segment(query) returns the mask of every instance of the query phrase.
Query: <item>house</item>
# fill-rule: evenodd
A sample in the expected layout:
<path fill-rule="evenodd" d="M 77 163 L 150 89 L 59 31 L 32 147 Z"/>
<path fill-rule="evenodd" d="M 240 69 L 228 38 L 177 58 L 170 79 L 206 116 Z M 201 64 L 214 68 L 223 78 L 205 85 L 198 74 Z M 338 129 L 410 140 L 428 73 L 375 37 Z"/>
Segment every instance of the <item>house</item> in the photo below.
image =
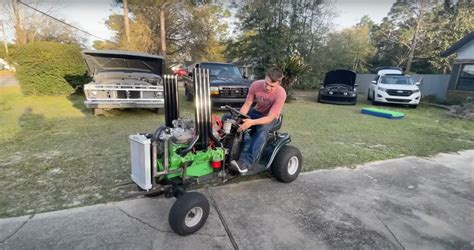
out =
<path fill-rule="evenodd" d="M 457 57 L 453 65 L 448 87 L 447 97 L 464 98 L 470 97 L 474 99 L 474 30 L 445 51 L 441 53 L 441 56 L 446 57 L 451 55 L 457 52 Z"/>

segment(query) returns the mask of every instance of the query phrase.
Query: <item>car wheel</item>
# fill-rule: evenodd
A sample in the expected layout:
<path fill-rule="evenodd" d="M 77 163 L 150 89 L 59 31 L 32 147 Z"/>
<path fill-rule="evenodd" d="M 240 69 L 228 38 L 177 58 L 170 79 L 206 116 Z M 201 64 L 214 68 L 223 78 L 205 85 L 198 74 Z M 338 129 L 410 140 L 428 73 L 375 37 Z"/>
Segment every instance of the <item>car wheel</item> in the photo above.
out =
<path fill-rule="evenodd" d="M 367 93 L 367 101 L 371 101 L 370 94 L 370 89 Z"/>
<path fill-rule="evenodd" d="M 372 105 L 377 105 L 377 101 L 375 101 L 375 91 L 373 91 L 372 94 L 372 98 L 371 99 Z"/>
<path fill-rule="evenodd" d="M 195 192 L 190 192 L 184 194 L 180 196 L 170 209 L 169 216 L 169 223 L 174 232 L 181 235 L 189 235 L 194 233 L 198 231 L 205 223 L 208 217 L 210 208 L 210 204 L 205 196 L 199 193 Z"/>
<path fill-rule="evenodd" d="M 185 93 L 186 101 L 193 101 L 193 96 L 186 88 Z"/>
<path fill-rule="evenodd" d="M 418 105 L 414 104 L 416 105 L 409 105 L 410 108 L 416 109 Z"/>
<path fill-rule="evenodd" d="M 273 162 L 271 166 L 271 171 L 273 176 L 280 182 L 289 183 L 295 180 L 301 171 L 303 163 L 303 161 L 301 153 L 295 146 L 286 145 L 281 148 Z"/>

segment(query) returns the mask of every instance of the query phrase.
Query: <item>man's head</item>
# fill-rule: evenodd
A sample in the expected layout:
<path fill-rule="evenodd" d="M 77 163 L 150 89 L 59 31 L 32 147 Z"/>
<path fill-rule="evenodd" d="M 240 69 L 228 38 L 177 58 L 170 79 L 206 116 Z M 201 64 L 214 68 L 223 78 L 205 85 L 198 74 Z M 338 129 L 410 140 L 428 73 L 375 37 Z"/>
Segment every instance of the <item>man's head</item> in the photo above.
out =
<path fill-rule="evenodd" d="M 265 91 L 268 92 L 272 92 L 277 86 L 281 85 L 281 82 L 283 78 L 283 72 L 278 68 L 275 67 L 268 69 L 265 75 Z"/>

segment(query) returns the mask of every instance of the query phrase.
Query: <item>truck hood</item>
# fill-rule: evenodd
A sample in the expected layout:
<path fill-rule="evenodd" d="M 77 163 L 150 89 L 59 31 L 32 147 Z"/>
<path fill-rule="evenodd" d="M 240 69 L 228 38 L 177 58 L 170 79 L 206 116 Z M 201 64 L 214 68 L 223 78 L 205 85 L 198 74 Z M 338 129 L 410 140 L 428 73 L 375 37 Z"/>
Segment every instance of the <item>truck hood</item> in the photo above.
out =
<path fill-rule="evenodd" d="M 324 84 L 324 86 L 336 84 L 341 84 L 345 85 L 354 86 L 355 85 L 356 77 L 356 73 L 352 71 L 348 70 L 338 69 L 337 70 L 333 70 L 326 73 L 323 84 Z"/>
<path fill-rule="evenodd" d="M 114 50 L 83 50 L 82 54 L 87 65 L 89 76 L 93 77 L 97 74 L 103 72 L 111 72 L 115 71 L 124 72 L 145 72 L 162 76 L 164 69 L 164 57 L 153 55 L 145 53 Z"/>
<path fill-rule="evenodd" d="M 210 86 L 245 86 L 249 87 L 251 83 L 251 81 L 246 79 L 237 79 L 221 78 L 217 78 L 211 77 L 210 80 Z"/>

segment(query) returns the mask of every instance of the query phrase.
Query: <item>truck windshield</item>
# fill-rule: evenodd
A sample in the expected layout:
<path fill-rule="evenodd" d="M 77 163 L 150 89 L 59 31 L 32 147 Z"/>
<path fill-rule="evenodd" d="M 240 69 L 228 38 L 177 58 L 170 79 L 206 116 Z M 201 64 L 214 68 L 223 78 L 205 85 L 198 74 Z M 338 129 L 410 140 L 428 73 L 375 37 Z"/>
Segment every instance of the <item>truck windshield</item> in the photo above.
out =
<path fill-rule="evenodd" d="M 414 85 L 414 80 L 407 76 L 399 76 L 389 75 L 387 76 L 381 76 L 380 83 L 383 84 L 390 84 L 407 85 Z"/>
<path fill-rule="evenodd" d="M 237 66 L 233 65 L 221 64 L 200 64 L 201 68 L 205 68 L 210 70 L 210 76 L 212 77 L 223 78 L 242 79 L 242 76 Z"/>

